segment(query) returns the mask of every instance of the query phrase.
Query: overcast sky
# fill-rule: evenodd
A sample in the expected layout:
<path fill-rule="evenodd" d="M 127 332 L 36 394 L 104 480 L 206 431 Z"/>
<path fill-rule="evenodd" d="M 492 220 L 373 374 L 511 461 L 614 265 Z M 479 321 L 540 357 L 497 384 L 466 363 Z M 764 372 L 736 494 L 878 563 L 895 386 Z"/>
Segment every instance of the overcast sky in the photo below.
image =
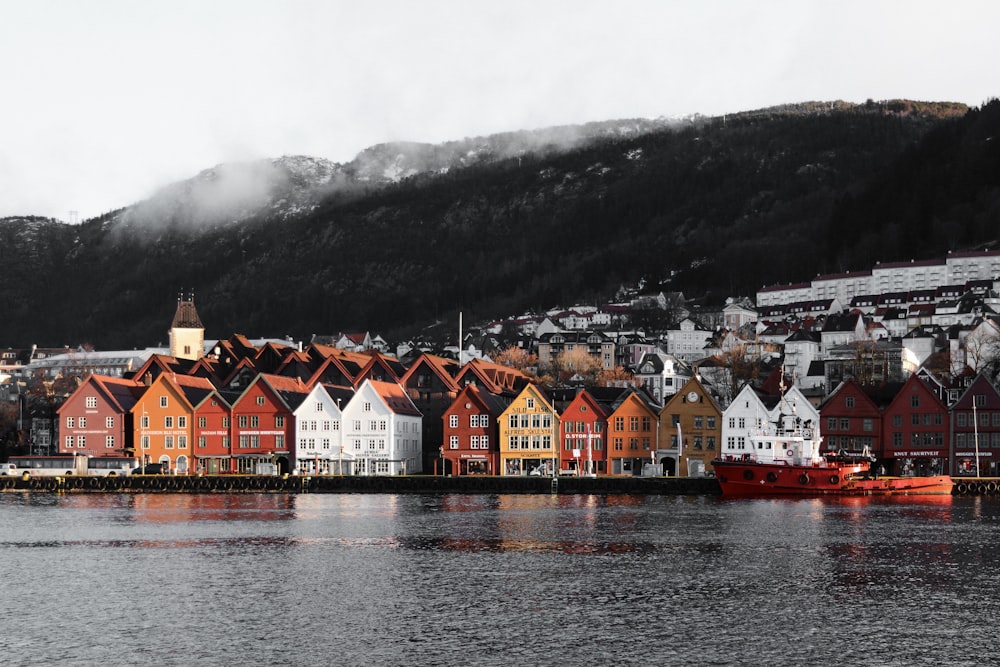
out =
<path fill-rule="evenodd" d="M 68 220 L 75 210 L 81 220 L 144 199 L 160 187 L 223 162 L 302 153 L 345 163 L 369 145 L 394 140 L 437 142 L 504 131 L 621 118 L 720 114 L 808 100 L 909 99 L 964 102 L 975 107 L 1000 94 L 1000 1 L 759 0 L 617 1 L 475 0 L 0 0 L 0 216 L 34 214 Z"/>

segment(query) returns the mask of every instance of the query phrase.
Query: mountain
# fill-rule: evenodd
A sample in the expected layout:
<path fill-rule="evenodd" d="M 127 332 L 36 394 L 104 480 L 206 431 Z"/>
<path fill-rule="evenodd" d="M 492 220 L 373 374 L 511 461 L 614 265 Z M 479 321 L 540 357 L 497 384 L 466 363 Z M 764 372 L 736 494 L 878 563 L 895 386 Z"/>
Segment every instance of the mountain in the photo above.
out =
<path fill-rule="evenodd" d="M 438 145 L 399 143 L 374 146 L 346 164 L 299 156 L 215 167 L 135 205 L 74 226 L 36 218 L 0 219 L 0 251 L 7 274 L 0 339 L 11 345 L 91 343 L 101 348 L 141 346 L 165 341 L 177 291 L 192 288 L 209 337 L 240 333 L 308 338 L 312 334 L 371 328 L 393 338 L 464 310 L 467 321 L 491 319 L 559 304 L 608 300 L 622 283 L 644 282 L 720 303 L 726 296 L 753 295 L 763 284 L 807 280 L 817 273 L 869 268 L 874 261 L 930 257 L 995 241 L 1000 200 L 996 131 L 1000 128 L 1000 102 L 972 110 L 956 104 L 894 101 L 859 105 L 838 102 L 792 105 L 717 118 L 612 122 L 474 138 Z"/>

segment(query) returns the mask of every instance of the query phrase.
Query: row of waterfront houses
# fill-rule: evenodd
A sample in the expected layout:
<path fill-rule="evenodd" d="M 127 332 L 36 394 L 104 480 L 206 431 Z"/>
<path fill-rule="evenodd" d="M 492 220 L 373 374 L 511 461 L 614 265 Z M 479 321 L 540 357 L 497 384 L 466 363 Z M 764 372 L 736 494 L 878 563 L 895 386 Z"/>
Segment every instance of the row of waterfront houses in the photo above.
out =
<path fill-rule="evenodd" d="M 651 474 L 699 475 L 709 471 L 716 456 L 753 454 L 753 435 L 778 421 L 780 415 L 793 415 L 806 431 L 819 431 L 828 450 L 872 454 L 887 473 L 899 474 L 950 473 L 956 475 L 1000 475 L 1000 392 L 983 376 L 976 376 L 950 405 L 944 389 L 929 373 L 917 373 L 901 384 L 870 390 L 849 379 L 817 408 L 794 386 L 785 389 L 775 373 L 760 388 L 747 384 L 725 409 L 695 376 L 660 407 L 643 390 L 630 387 L 547 390 L 529 382 L 517 390 L 492 391 L 474 381 L 442 394 L 440 441 L 425 442 L 424 418 L 403 384 L 366 379 L 356 388 L 317 383 L 310 387 L 297 378 L 260 373 L 239 393 L 216 389 L 207 379 L 165 372 L 145 381 L 90 375 L 60 410 L 61 452 L 94 456 L 131 454 L 179 473 L 252 473 L 271 463 L 280 471 L 308 474 L 385 475 L 431 472 L 456 475 Z M 426 356 L 423 363 L 443 370 L 448 360 Z"/>

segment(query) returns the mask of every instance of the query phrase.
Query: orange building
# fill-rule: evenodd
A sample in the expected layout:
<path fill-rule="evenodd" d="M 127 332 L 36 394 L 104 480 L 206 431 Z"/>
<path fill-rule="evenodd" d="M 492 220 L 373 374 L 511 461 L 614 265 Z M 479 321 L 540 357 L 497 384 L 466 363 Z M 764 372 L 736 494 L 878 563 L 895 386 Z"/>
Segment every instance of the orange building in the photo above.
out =
<path fill-rule="evenodd" d="M 619 475 L 640 475 L 643 471 L 643 464 L 654 463 L 657 449 L 658 417 L 656 410 L 635 389 L 628 389 L 616 400 L 608 420 L 608 449 L 609 473 Z"/>
<path fill-rule="evenodd" d="M 195 397 L 206 395 L 214 391 L 213 385 L 206 379 L 170 373 L 162 373 L 153 380 L 142 396 L 131 409 L 135 426 L 135 440 L 138 444 L 137 452 L 143 463 L 163 463 L 165 471 L 185 474 L 193 470 L 194 402 L 201 402 Z"/>

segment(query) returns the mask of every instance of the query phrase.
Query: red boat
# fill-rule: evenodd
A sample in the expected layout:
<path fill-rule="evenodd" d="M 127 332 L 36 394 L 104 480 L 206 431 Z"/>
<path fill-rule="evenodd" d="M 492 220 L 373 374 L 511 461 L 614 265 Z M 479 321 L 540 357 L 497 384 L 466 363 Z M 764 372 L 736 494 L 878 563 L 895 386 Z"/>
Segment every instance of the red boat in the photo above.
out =
<path fill-rule="evenodd" d="M 762 431 L 749 437 L 755 453 L 715 459 L 712 464 L 724 496 L 741 497 L 779 495 L 884 495 L 951 494 L 953 486 L 950 476 L 904 477 L 878 475 L 871 470 L 872 458 L 865 453 L 854 455 L 820 454 L 822 439 L 813 430 L 799 427 L 785 428 L 788 416 L 783 414 L 774 431 Z"/>

